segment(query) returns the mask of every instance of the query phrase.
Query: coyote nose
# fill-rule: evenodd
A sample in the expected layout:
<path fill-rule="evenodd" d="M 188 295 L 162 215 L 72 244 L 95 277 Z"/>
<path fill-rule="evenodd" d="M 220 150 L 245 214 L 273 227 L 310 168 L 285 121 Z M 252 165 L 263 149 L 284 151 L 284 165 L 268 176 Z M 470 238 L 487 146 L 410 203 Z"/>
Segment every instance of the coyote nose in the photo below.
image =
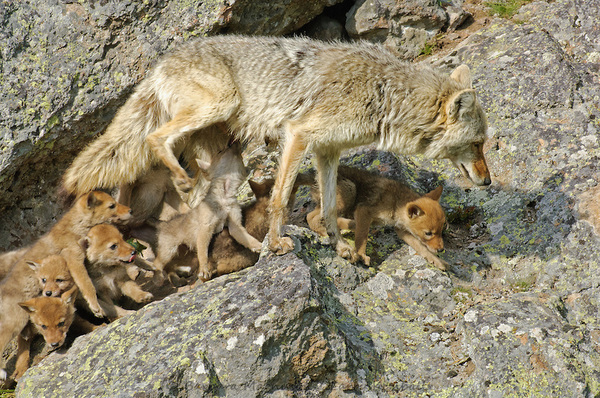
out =
<path fill-rule="evenodd" d="M 51 347 L 55 348 L 59 347 L 60 343 L 58 342 L 54 342 L 50 344 L 51 346 Z"/>
<path fill-rule="evenodd" d="M 52 296 L 52 291 L 48 291 L 44 292 L 45 296 L 50 297 Z"/>
<path fill-rule="evenodd" d="M 486 177 L 483 182 L 483 185 L 487 185 L 486 186 L 491 184 L 491 179 L 490 177 Z"/>

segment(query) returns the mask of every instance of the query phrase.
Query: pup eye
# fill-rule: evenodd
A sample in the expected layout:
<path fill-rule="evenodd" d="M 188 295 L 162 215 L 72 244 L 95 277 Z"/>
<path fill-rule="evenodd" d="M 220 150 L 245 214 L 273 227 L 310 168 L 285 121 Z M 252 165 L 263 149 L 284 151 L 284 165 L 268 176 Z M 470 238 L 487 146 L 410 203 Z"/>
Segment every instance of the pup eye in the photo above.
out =
<path fill-rule="evenodd" d="M 61 283 L 65 281 L 62 279 L 56 279 L 56 283 Z"/>
<path fill-rule="evenodd" d="M 41 279 L 42 283 L 46 283 L 47 279 L 45 278 L 43 278 Z"/>
<path fill-rule="evenodd" d="M 41 328 L 44 330 L 48 329 L 47 328 L 47 326 L 45 325 L 41 325 Z"/>
<path fill-rule="evenodd" d="M 63 322 L 58 323 L 57 326 L 58 327 L 63 327 L 65 324 L 64 320 Z"/>
<path fill-rule="evenodd" d="M 111 203 L 108 207 L 110 208 L 108 209 L 113 209 L 117 206 L 116 205 L 115 203 Z"/>
<path fill-rule="evenodd" d="M 112 244 L 110 247 L 111 250 L 116 250 L 117 248 L 117 244 Z"/>
<path fill-rule="evenodd" d="M 433 236 L 433 233 L 431 231 L 427 231 L 426 233 L 425 231 L 425 236 L 429 237 Z"/>

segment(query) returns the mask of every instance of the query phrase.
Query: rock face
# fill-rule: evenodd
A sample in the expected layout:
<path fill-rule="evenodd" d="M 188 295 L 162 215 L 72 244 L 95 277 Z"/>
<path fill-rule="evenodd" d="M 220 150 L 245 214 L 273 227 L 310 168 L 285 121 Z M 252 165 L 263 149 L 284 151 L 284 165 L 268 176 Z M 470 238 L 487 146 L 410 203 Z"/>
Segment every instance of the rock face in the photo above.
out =
<path fill-rule="evenodd" d="M 429 41 L 444 29 L 448 28 L 452 30 L 459 26 L 470 15 L 452 1 L 444 2 L 433 0 L 412 0 L 408 1 L 392 0 L 358 0 L 347 14 L 346 29 L 351 37 L 384 43 L 385 46 L 398 53 L 400 57 L 407 59 L 413 59 L 419 55 Z"/>
<path fill-rule="evenodd" d="M 213 280 L 189 292 L 169 297 L 77 340 L 65 354 L 54 353 L 26 373 L 17 387 L 18 397 L 141 396 L 242 396 L 246 397 L 323 396 L 489 397 L 522 396 L 594 397 L 600 395 L 600 237 L 599 205 L 600 57 L 600 8 L 596 2 L 560 0 L 526 5 L 514 19 L 520 23 L 498 19 L 434 62 L 449 71 L 464 61 L 472 68 L 475 88 L 489 116 L 490 137 L 485 149 L 494 184 L 486 190 L 470 186 L 448 162 L 395 156 L 364 148 L 346 153 L 343 163 L 374 169 L 409 183 L 416 191 L 425 192 L 443 183 L 442 203 L 450 223 L 445 235 L 447 251 L 441 256 L 452 265 L 447 274 L 427 264 L 386 229 L 372 229 L 368 250 L 373 266 L 352 265 L 335 255 L 334 250 L 300 223 L 285 230 L 296 241 L 296 251 L 283 257 L 266 256 L 253 268 Z M 301 190 L 291 220 L 301 220 L 309 209 L 307 190 Z M 97 101 L 106 101 L 106 109 L 117 106 L 123 98 L 106 98 L 97 93 Z M 54 129 L 73 129 L 77 122 L 61 118 Z M 32 75 L 29 84 L 45 81 Z M 89 114 L 80 123 L 95 121 Z M 34 108 L 41 116 L 45 107 Z M 53 7 L 82 7 L 62 4 Z"/>
<path fill-rule="evenodd" d="M 30 2 L 1 2 L 0 7 L 0 94 L 0 189 L 3 193 L 0 198 L 0 249 L 23 246 L 44 231 L 62 209 L 55 202 L 60 177 L 72 159 L 93 136 L 103 131 L 136 83 L 140 81 L 158 56 L 192 37 L 231 31 L 238 33 L 279 35 L 291 32 L 310 21 L 326 7 L 334 4 L 336 0 L 298 0 L 259 4 L 251 0 L 187 2 L 171 1 L 108 1 L 91 2 L 34 0 Z"/>

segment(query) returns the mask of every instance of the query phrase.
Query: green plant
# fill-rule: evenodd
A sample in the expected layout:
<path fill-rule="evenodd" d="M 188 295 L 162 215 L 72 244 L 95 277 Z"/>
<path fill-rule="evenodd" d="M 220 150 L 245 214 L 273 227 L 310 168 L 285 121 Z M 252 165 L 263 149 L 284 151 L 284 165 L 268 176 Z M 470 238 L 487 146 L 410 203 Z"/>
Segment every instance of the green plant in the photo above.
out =
<path fill-rule="evenodd" d="M 492 14 L 504 18 L 508 19 L 515 15 L 520 8 L 524 5 L 532 1 L 533 0 L 499 0 L 495 1 L 484 2 L 484 5 L 492 9 Z"/>
<path fill-rule="evenodd" d="M 0 389 L 0 398 L 13 398 L 15 397 L 15 393 L 14 390 L 4 390 Z"/>

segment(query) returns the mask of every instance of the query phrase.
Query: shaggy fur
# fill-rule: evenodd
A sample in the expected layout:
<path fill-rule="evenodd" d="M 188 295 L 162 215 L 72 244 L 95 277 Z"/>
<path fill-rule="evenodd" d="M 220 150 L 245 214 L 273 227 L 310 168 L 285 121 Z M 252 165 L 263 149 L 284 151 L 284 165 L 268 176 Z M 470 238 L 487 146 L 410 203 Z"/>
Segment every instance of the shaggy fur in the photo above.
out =
<path fill-rule="evenodd" d="M 447 263 L 437 257 L 436 253 L 443 251 L 444 247 L 442 233 L 445 223 L 445 214 L 439 202 L 442 191 L 441 186 L 425 195 L 421 196 L 402 183 L 362 170 L 341 165 L 339 169 L 337 189 L 337 224 L 340 229 L 355 229 L 355 243 L 358 254 L 366 265 L 370 265 L 370 258 L 366 254 L 366 245 L 369 228 L 372 223 L 394 227 L 399 237 L 412 247 L 417 253 L 442 270 L 447 269 Z M 327 234 L 322 222 L 320 204 L 307 215 L 307 221 L 311 229 L 322 235 Z M 319 195 L 318 186 L 314 185 L 311 192 L 314 200 L 318 202 Z"/>
<path fill-rule="evenodd" d="M 69 193 L 77 194 L 99 187 L 107 188 L 135 182 L 155 164 L 162 163 L 170 169 L 175 186 L 184 191 L 191 189 L 193 181 L 178 162 L 178 155 L 187 145 L 202 146 L 208 151 L 217 143 L 222 144 L 220 125 L 224 125 L 240 139 L 279 139 L 284 146 L 271 203 L 269 238 L 270 250 L 281 254 L 293 249 L 292 239 L 280 237 L 286 208 L 300 163 L 309 151 L 315 152 L 323 213 L 332 242 L 339 254 L 353 261 L 359 258 L 353 248 L 342 239 L 336 224 L 335 183 L 340 152 L 345 148 L 377 142 L 379 148 L 406 154 L 422 154 L 431 158 L 449 158 L 473 182 L 480 185 L 490 184 L 490 177 L 482 150 L 487 128 L 486 117 L 472 88 L 469 68 L 462 64 L 449 77 L 425 66 L 403 63 L 381 45 L 362 43 L 327 43 L 301 38 L 245 37 L 233 35 L 198 39 L 188 43 L 163 58 L 120 110 L 106 132 L 78 156 L 64 176 L 64 187 Z"/>
<path fill-rule="evenodd" d="M 248 174 L 242 160 L 239 141 L 224 152 L 207 167 L 206 176 L 210 183 L 209 189 L 203 201 L 188 213 L 176 217 L 169 221 L 159 224 L 157 230 L 156 258 L 153 265 L 161 275 L 168 263 L 178 254 L 179 246 L 184 245 L 193 250 L 197 251 L 199 279 L 207 280 L 212 278 L 216 270 L 212 268 L 208 261 L 208 254 L 209 246 L 214 234 L 221 232 L 224 227 L 228 227 L 229 233 L 239 243 L 255 252 L 259 252 L 262 246 L 260 242 L 248 233 L 242 224 L 242 214 L 240 206 L 236 198 L 237 190 Z"/>
<path fill-rule="evenodd" d="M 41 291 L 35 272 L 29 265 L 28 261 L 39 262 L 50 255 L 57 254 L 63 256 L 72 277 L 83 296 L 96 316 L 102 317 L 105 315 L 97 300 L 96 291 L 84 264 L 85 254 L 78 241 L 86 235 L 91 227 L 98 224 L 108 222 L 126 222 L 131 216 L 130 209 L 117 203 L 111 196 L 103 192 L 94 191 L 80 197 L 69 211 L 51 228 L 49 232 L 32 245 L 27 251 L 15 264 L 7 276 L 0 283 L 0 353 L 4 351 L 9 342 L 24 328 L 28 320 L 28 314 L 17 304 L 39 295 Z M 0 380 L 6 379 L 7 375 L 4 369 L 4 361 L 3 356 L 0 360 Z"/>

